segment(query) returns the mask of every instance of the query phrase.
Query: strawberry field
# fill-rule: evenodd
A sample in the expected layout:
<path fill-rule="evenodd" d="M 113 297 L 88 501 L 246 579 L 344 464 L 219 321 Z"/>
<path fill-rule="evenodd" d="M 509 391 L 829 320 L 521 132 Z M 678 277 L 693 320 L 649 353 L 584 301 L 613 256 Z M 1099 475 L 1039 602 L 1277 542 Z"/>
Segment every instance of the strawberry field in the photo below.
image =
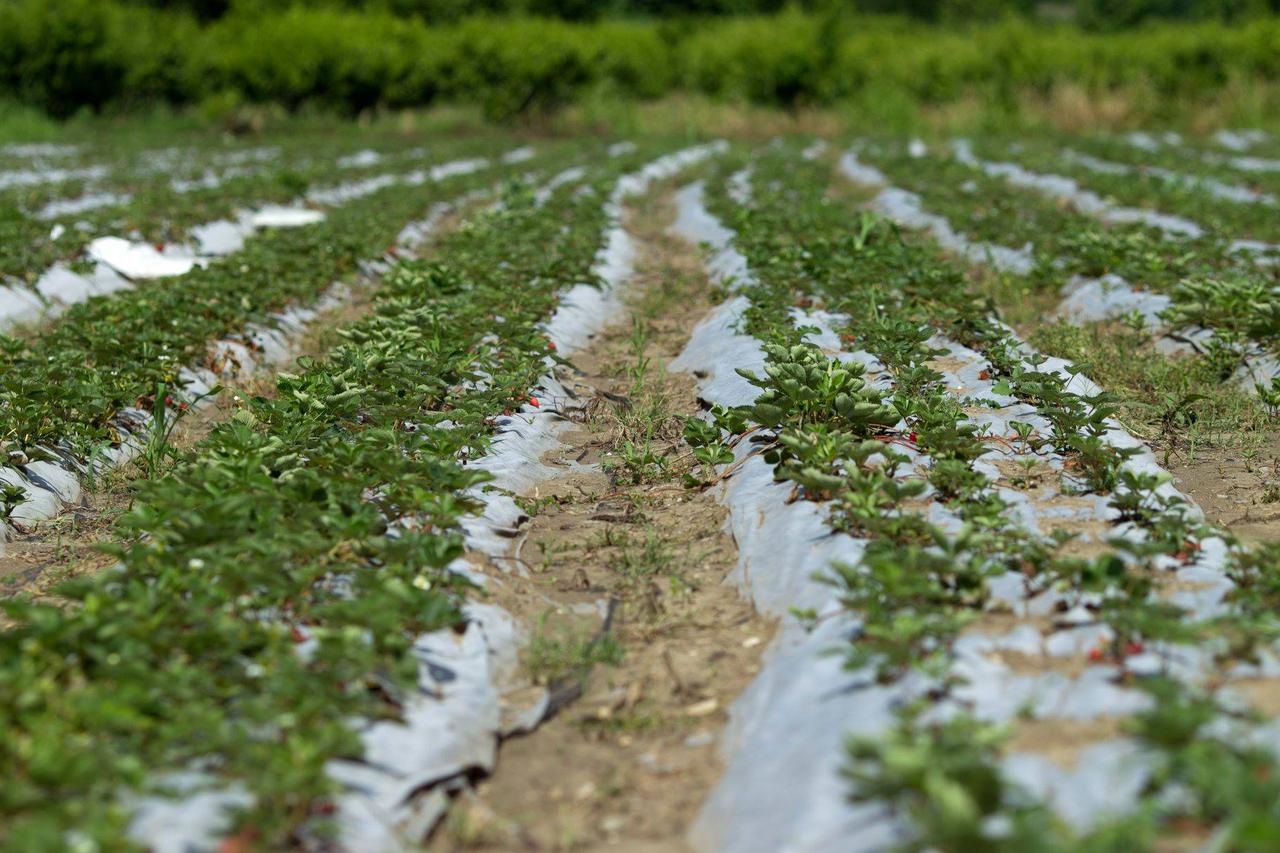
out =
<path fill-rule="evenodd" d="M 0 146 L 0 848 L 14 850 L 560 850 L 833 851 L 1276 850 L 1280 842 L 1280 138 L 1253 129 L 1207 134 L 752 135 L 417 132 L 322 124 L 244 138 L 151 132 Z"/>

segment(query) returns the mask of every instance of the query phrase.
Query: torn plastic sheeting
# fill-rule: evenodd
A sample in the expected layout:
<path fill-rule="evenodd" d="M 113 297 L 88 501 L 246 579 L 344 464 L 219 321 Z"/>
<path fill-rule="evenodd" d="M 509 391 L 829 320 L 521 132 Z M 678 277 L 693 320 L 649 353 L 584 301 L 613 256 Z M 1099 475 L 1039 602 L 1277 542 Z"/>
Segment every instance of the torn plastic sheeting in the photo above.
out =
<path fill-rule="evenodd" d="M 398 234 L 395 242 L 397 247 L 410 251 L 422 245 L 436 231 L 446 215 L 455 210 L 463 210 L 476 201 L 492 194 L 495 189 L 478 189 L 464 194 L 451 202 L 439 202 L 433 205 L 424 219 L 408 223 Z"/>
<path fill-rule="evenodd" d="M 318 223 L 325 219 L 325 214 L 321 211 L 305 208 L 268 205 L 259 209 L 252 214 L 249 221 L 254 228 L 279 228 L 298 227 Z"/>
<path fill-rule="evenodd" d="M 951 672 L 960 680 L 948 698 L 947 710 L 965 708 L 977 718 L 1000 724 L 1012 723 L 1026 715 L 1042 720 L 1094 720 L 1107 717 L 1130 716 L 1151 709 L 1151 696 L 1140 689 L 1119 685 L 1120 667 L 1096 665 L 1085 667 L 1077 676 L 1051 671 L 1036 673 L 1018 672 L 990 654 L 999 650 L 993 637 L 974 635 L 965 643 L 957 642 Z M 1094 629 L 1080 632 L 1081 654 L 1098 644 L 1101 631 Z"/>
<path fill-rule="evenodd" d="M 20 169 L 0 172 L 0 190 L 21 186 L 32 186 L 40 184 L 73 180 L 98 180 L 109 174 L 105 166 L 92 166 L 82 168 L 64 169 L 60 168 L 48 169 Z"/>
<path fill-rule="evenodd" d="M 1016 753 L 1005 758 L 1000 766 L 1008 778 L 1047 803 L 1077 829 L 1086 830 L 1127 812 L 1129 804 L 1136 802 L 1146 785 L 1154 768 L 1154 758 L 1131 739 L 1116 739 L 1086 746 L 1081 752 L 1072 768 L 1064 768 L 1043 756 L 1026 753 Z"/>
<path fill-rule="evenodd" d="M 1121 138 L 1133 147 L 1150 152 L 1158 151 L 1161 146 L 1174 146 L 1181 145 L 1183 140 L 1180 135 L 1174 132 L 1167 132 L 1159 135 L 1141 131 L 1133 131 Z"/>
<path fill-rule="evenodd" d="M 41 158 L 66 157 L 74 155 L 79 150 L 76 145 L 51 143 L 11 143 L 0 148 L 0 154 L 17 158 Z"/>
<path fill-rule="evenodd" d="M 815 161 L 823 155 L 829 147 L 826 141 L 820 139 L 806 147 L 801 153 L 802 158 L 809 161 Z"/>
<path fill-rule="evenodd" d="M 531 159 L 535 156 L 535 151 L 533 147 L 529 146 L 524 146 L 506 153 L 502 157 L 502 162 L 509 165 L 525 162 Z"/>
<path fill-rule="evenodd" d="M 1236 152 L 1242 152 L 1257 145 L 1266 143 L 1270 137 L 1266 132 L 1260 129 L 1247 129 L 1239 130 L 1223 129 L 1216 132 L 1212 138 L 1215 143 L 1220 146 Z"/>
<path fill-rule="evenodd" d="M 202 256 L 213 257 L 232 254 L 243 249 L 246 239 L 253 233 L 252 214 L 241 213 L 235 221 L 222 219 L 194 226 L 190 230 L 190 237 L 195 244 L 197 253 Z"/>
<path fill-rule="evenodd" d="M 534 196 L 536 207 L 542 207 L 547 203 L 558 188 L 567 184 L 582 180 L 586 173 L 585 167 L 575 166 L 561 171 L 536 190 Z"/>
<path fill-rule="evenodd" d="M 253 174 L 258 170 L 248 167 L 231 167 L 219 172 L 208 170 L 198 177 L 189 179 L 177 178 L 171 179 L 170 186 L 173 191 L 179 194 L 184 194 L 200 190 L 216 189 L 228 180 L 237 177 Z"/>
<path fill-rule="evenodd" d="M 754 170 L 752 166 L 748 166 L 735 172 L 729 177 L 727 193 L 732 201 L 741 206 L 747 206 L 753 198 L 752 178 Z"/>
<path fill-rule="evenodd" d="M 345 168 L 368 167 L 378 164 L 383 159 L 380 153 L 371 149 L 364 149 L 338 158 L 336 165 L 340 168 Z"/>
<path fill-rule="evenodd" d="M 1063 289 L 1063 298 L 1055 312 L 1056 316 L 1078 325 L 1091 322 L 1099 322 L 1123 317 L 1135 311 L 1142 316 L 1148 329 L 1155 330 L 1167 324 L 1158 315 L 1170 307 L 1172 300 L 1166 294 L 1135 290 L 1128 281 L 1116 274 L 1108 274 L 1099 278 L 1073 277 Z"/>
<path fill-rule="evenodd" d="M 636 246 L 621 222 L 622 204 L 628 196 L 645 193 L 654 181 L 665 179 L 692 164 L 724 149 L 723 142 L 685 149 L 660 158 L 619 180 L 606 204 L 607 228 L 604 245 L 598 252 L 593 265 L 594 277 L 603 282 L 603 287 L 577 284 L 564 293 L 556 310 L 543 327 L 561 355 L 568 355 L 584 346 L 620 314 L 622 303 L 617 293 L 634 274 Z M 570 399 L 569 391 L 550 373 L 539 379 L 538 390 L 552 405 L 535 407 L 525 404 L 518 413 L 498 420 L 499 433 L 487 454 L 472 465 L 495 476 L 491 486 L 519 494 L 530 490 L 537 484 L 560 473 L 539 461 L 544 454 L 558 445 L 557 433 L 566 427 L 566 421 L 553 412 L 556 401 Z M 472 549 L 494 556 L 504 556 L 509 540 L 503 533 L 513 529 L 523 514 L 509 497 L 482 488 L 475 491 L 484 508 L 479 517 L 462 522 Z"/>
<path fill-rule="evenodd" d="M 1152 332 L 1166 329 L 1169 325 L 1160 315 L 1174 304 L 1167 294 L 1136 290 L 1128 281 L 1117 275 L 1109 274 L 1097 279 L 1074 276 L 1063 289 L 1064 296 L 1053 315 L 1076 325 L 1122 318 L 1135 312 L 1143 319 L 1145 328 Z M 1264 350 L 1242 353 L 1242 362 L 1234 377 L 1239 387 L 1250 393 L 1257 393 L 1256 384 L 1268 384 L 1272 377 L 1280 376 L 1280 360 Z M 1171 355 L 1207 350 L 1215 336 L 1212 330 L 1200 328 L 1183 328 L 1160 336 L 1156 342 L 1158 351 Z"/>
<path fill-rule="evenodd" d="M 984 360 L 980 355 L 966 347 L 947 341 L 934 340 L 935 345 L 941 345 L 954 358 L 967 365 L 959 383 L 948 383 L 953 391 L 961 391 L 972 396 L 987 397 L 995 396 L 994 383 L 979 376 Z M 1113 418 L 1109 423 L 1110 429 L 1102 438 L 1117 448 L 1132 448 L 1140 451 L 1138 455 L 1127 462 L 1125 467 L 1136 472 L 1159 474 L 1163 472 L 1149 448 L 1124 430 Z M 1070 363 L 1061 358 L 1049 357 L 1033 369 L 1039 372 L 1052 373 L 1068 381 L 1065 388 L 1072 393 L 1088 396 L 1102 393 L 1102 389 L 1082 374 L 1072 371 Z M 1159 488 L 1157 493 L 1180 497 L 1196 513 L 1200 513 L 1194 503 L 1172 487 L 1168 482 Z M 1006 325 L 1004 330 L 1018 346 L 1025 359 L 1036 354 Z M 842 168 L 848 165 L 856 171 L 859 164 L 855 155 L 850 151 L 842 161 Z M 1052 434 L 1049 425 L 1039 415 L 1028 415 L 1045 433 Z M 887 186 L 886 191 L 896 191 L 907 196 L 914 195 Z M 910 220 L 890 216 L 897 221 L 910 226 Z M 900 212 L 907 214 L 913 213 L 909 205 Z M 923 214 L 927 217 L 941 219 L 930 214 Z M 942 220 L 949 231 L 950 225 Z"/>
<path fill-rule="evenodd" d="M 696 850 L 742 853 L 879 851 L 892 848 L 910 838 L 908 828 L 881 803 L 850 804 L 840 771 L 846 738 L 853 733 L 874 736 L 892 726 L 901 696 L 900 686 L 886 687 L 844 671 L 840 658 L 830 653 L 854 627 L 844 616 L 827 619 L 808 635 L 793 623 L 786 623 L 770 648 L 766 666 L 733 705 L 721 753 L 730 755 L 722 778 L 703 805 L 687 837 Z"/>
<path fill-rule="evenodd" d="M 218 838 L 231 828 L 234 811 L 252 806 L 253 798 L 242 787 L 217 783 L 209 774 L 193 771 L 168 774 L 159 784 L 172 796 L 155 795 L 126 797 L 123 804 L 132 814 L 128 830 L 129 836 L 153 853 L 212 853 L 219 848 Z"/>
<path fill-rule="evenodd" d="M 106 264 L 95 264 L 89 273 L 75 273 L 68 264 L 58 262 L 48 269 L 36 281 L 34 296 L 38 303 L 36 310 L 21 321 L 48 319 L 59 314 L 68 306 L 83 302 L 94 296 L 107 296 L 118 291 L 126 291 L 134 285 Z M 17 322 L 0 313 L 0 329 Z"/>
<path fill-rule="evenodd" d="M 417 794 L 431 784 L 476 771 L 492 770 L 501 729 L 501 704 L 497 685 L 509 682 L 518 668 L 520 633 L 510 615 L 495 605 L 472 603 L 465 606 L 466 629 L 460 637 L 450 628 L 419 637 L 412 650 L 419 663 L 419 691 L 406 697 L 400 720 L 374 722 L 360 733 L 364 756 L 360 762 L 334 761 L 327 767 L 331 777 L 349 790 L 340 797 L 340 841 L 345 849 L 362 851 L 393 850 L 420 844 L 422 835 L 442 814 L 448 802 L 441 798 L 424 802 Z"/>
<path fill-rule="evenodd" d="M 636 143 L 629 141 L 621 141 L 610 145 L 607 150 L 608 157 L 614 158 L 628 154 L 637 150 Z"/>
<path fill-rule="evenodd" d="M 526 515 L 506 492 L 526 494 L 539 484 L 557 476 L 562 472 L 541 462 L 544 455 L 559 446 L 559 435 L 569 423 L 551 411 L 551 406 L 535 408 L 526 404 L 518 413 L 497 419 L 497 431 L 489 453 L 472 463 L 469 467 L 489 473 L 494 477 L 491 482 L 473 489 L 470 496 L 482 503 L 481 514 L 461 520 L 469 549 L 492 557 L 504 571 L 514 567 L 504 558 L 520 522 Z M 539 392 L 548 402 L 568 396 L 559 381 L 545 376 L 539 384 Z"/>
<path fill-rule="evenodd" d="M 393 174 L 384 174 L 353 182 L 341 184 L 331 187 L 312 190 L 306 193 L 307 201 L 327 206 L 336 206 L 364 197 L 401 182 L 401 176 Z"/>
<path fill-rule="evenodd" d="M 9 285 L 0 285 L 0 330 L 6 329 L 18 324 L 34 321 L 43 314 L 45 307 L 40 297 L 34 292 L 21 285 L 11 284 Z"/>
<path fill-rule="evenodd" d="M 1031 244 L 1019 249 L 988 243 L 971 241 L 955 231 L 944 217 L 924 212 L 919 195 L 894 187 L 886 187 L 877 195 L 872 204 L 880 213 L 909 227 L 928 231 L 939 245 L 974 262 L 987 264 L 998 270 L 1027 275 L 1035 266 Z"/>
<path fill-rule="evenodd" d="M 440 181 L 450 177 L 470 174 L 490 166 L 490 161 L 484 158 L 471 158 L 451 162 L 431 167 L 426 174 L 431 181 Z"/>
<path fill-rule="evenodd" d="M 656 159 L 635 172 L 620 178 L 606 203 L 606 215 L 609 223 L 604 245 L 597 254 L 593 270 L 605 286 L 598 288 L 583 284 L 573 286 L 562 298 L 561 305 L 543 328 L 561 352 L 581 347 L 609 321 L 622 308 L 616 292 L 623 283 L 633 276 L 636 252 L 633 240 L 621 223 L 622 205 L 627 198 L 645 193 L 653 183 L 670 177 L 687 167 L 725 150 L 726 143 L 717 142 L 685 149 Z"/>
<path fill-rule="evenodd" d="M 500 714 L 488 673 L 506 676 L 517 666 L 518 630 L 504 610 L 488 604 L 467 604 L 464 613 L 470 624 L 461 639 L 450 628 L 418 638 L 413 651 L 420 661 L 420 691 L 405 698 L 403 721 L 372 723 L 360 735 L 368 753 L 363 763 L 336 761 L 329 765 L 330 774 L 350 788 L 342 797 L 340 831 L 348 850 L 408 850 L 434 824 L 448 803 L 442 795 L 412 798 L 413 793 L 440 773 L 448 775 L 472 767 L 492 766 L 495 736 L 480 734 L 485 727 L 497 732 L 502 721 L 488 717 Z M 252 806 L 252 797 L 234 787 L 171 800 L 152 796 L 126 798 L 127 806 L 137 810 L 129 831 L 133 839 L 151 849 L 182 851 L 216 849 L 228 825 L 226 810 Z M 297 306 L 277 315 L 279 322 L 300 333 L 316 314 L 341 300 L 346 286 L 336 282 L 316 306 Z M 290 357 L 286 339 L 278 330 L 250 326 L 245 335 L 270 333 L 269 347 L 258 355 L 259 362 Z M 210 370 L 189 368 L 183 371 L 184 391 L 199 395 L 218 379 Z M 236 341 L 222 341 L 229 346 L 238 346 L 245 363 L 236 362 L 237 371 L 254 366 L 254 354 Z M 438 738 L 439 731 L 461 727 L 469 737 Z M 426 237 L 426 226 L 413 230 L 415 242 L 403 244 L 407 252 Z M 438 204 L 424 221 L 438 222 L 443 212 Z"/>
<path fill-rule="evenodd" d="M 48 220 L 106 207 L 126 204 L 132 200 L 132 195 L 125 193 L 100 192 L 87 194 L 68 199 L 61 199 L 50 201 L 33 214 L 37 219 Z"/>
<path fill-rule="evenodd" d="M 180 249 L 173 252 L 159 251 L 150 244 L 132 242 L 119 237 L 102 237 L 91 241 L 87 248 L 87 254 L 93 260 L 106 265 L 125 277 L 134 280 L 184 275 L 196 266 L 208 262 Z"/>
<path fill-rule="evenodd" d="M 734 576 L 761 609 L 784 615 L 784 629 L 758 679 L 733 707 L 731 728 L 724 745 L 730 756 L 725 776 L 701 812 L 690 839 L 703 850 L 876 850 L 899 838 L 904 830 L 872 806 L 847 807 L 838 771 L 844 738 L 851 730 L 871 736 L 893 724 L 893 708 L 919 688 L 915 686 L 874 687 L 874 679 L 842 674 L 838 661 L 825 653 L 857 623 L 849 616 L 837 616 L 840 607 L 830 587 L 812 580 L 835 560 L 856 564 L 863 543 L 829 530 L 822 507 L 802 502 L 787 504 L 789 489 L 773 481 L 772 469 L 757 456 L 746 460 L 724 487 L 724 501 L 730 508 L 732 530 L 741 552 Z M 973 696 L 984 706 L 979 715 L 1001 719 L 1016 715 L 1022 703 L 1001 702 L 1012 692 L 1041 710 L 1075 718 L 1097 715 L 1088 702 L 1104 703 L 1113 712 L 1138 710 L 1144 698 L 1114 691 L 1101 673 L 1089 673 L 1080 683 L 1052 674 L 1043 678 L 1021 678 L 1011 673 L 1000 683 L 986 663 L 984 671 L 969 667 L 971 677 L 985 676 Z M 784 614 L 792 607 L 811 607 L 827 619 L 812 637 Z M 707 368 L 724 363 L 713 347 L 697 358 L 687 348 L 681 359 Z M 726 328 L 730 323 L 713 316 L 706 324 Z M 783 790 L 768 780 L 788 779 Z M 710 398 L 727 405 L 746 401 Z M 813 780 L 810 788 L 797 780 Z"/>
<path fill-rule="evenodd" d="M 1242 155 L 1238 156 L 1224 156 L 1206 152 L 1204 156 L 1205 161 L 1217 165 L 1225 165 L 1240 171 L 1258 173 L 1267 173 L 1280 172 L 1280 159 L 1276 159 Z"/>

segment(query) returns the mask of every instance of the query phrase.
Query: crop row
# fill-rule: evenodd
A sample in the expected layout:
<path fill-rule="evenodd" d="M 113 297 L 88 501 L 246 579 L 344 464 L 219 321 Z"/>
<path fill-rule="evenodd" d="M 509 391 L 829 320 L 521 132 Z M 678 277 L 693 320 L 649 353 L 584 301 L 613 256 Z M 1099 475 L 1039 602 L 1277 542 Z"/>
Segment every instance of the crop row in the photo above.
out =
<path fill-rule="evenodd" d="M 1104 150 L 1123 159 L 1128 154 L 1137 154 L 1149 158 L 1168 158 L 1167 163 L 1180 168 L 1200 166 L 1221 175 L 1239 179 L 1242 175 L 1255 179 L 1266 179 L 1267 174 L 1280 171 L 1280 161 L 1277 157 L 1277 139 L 1272 135 L 1259 129 L 1234 131 L 1224 130 L 1214 134 L 1210 142 L 1194 139 L 1187 139 L 1176 133 L 1153 134 L 1139 131 L 1127 133 L 1117 139 L 1100 138 L 1096 143 L 1107 146 Z"/>
<path fill-rule="evenodd" d="M 36 337 L 0 338 L 5 379 L 0 391 L 0 436 L 10 466 L 3 479 L 16 489 L 38 475 L 31 466 L 44 459 L 74 471 L 112 453 L 120 443 L 137 443 L 149 412 L 162 410 L 167 397 L 183 398 L 191 367 L 209 370 L 216 376 L 235 368 L 237 347 L 210 347 L 211 341 L 242 334 L 241 349 L 250 356 L 259 345 L 243 331 L 256 324 L 268 330 L 279 320 L 277 313 L 291 305 L 313 303 L 328 286 L 351 276 L 393 246 L 401 227 L 432 204 L 496 179 L 493 175 L 477 173 L 411 187 L 389 187 L 336 210 L 325 222 L 307 228 L 272 231 L 250 239 L 243 251 L 177 278 L 164 279 L 74 306 Z M 11 490 L 6 497 L 5 516 L 24 517 L 23 497 Z"/>
<path fill-rule="evenodd" d="M 330 832 L 337 790 L 325 767 L 336 757 L 358 762 L 360 747 L 353 721 L 396 718 L 422 670 L 444 679 L 418 642 L 425 633 L 459 624 L 466 583 L 445 568 L 463 553 L 460 519 L 476 507 L 471 489 L 487 477 L 466 463 L 483 457 L 496 429 L 494 416 L 525 405 L 553 353 L 541 326 L 567 287 L 590 280 L 606 224 L 605 192 L 639 154 L 624 156 L 561 186 L 541 206 L 529 186 L 511 186 L 500 204 L 439 241 L 430 261 L 401 261 L 386 275 L 371 316 L 344 329 L 337 349 L 279 378 L 274 396 L 247 400 L 165 478 L 145 484 L 120 530 L 132 544 L 120 550 L 118 571 L 65 588 L 73 608 L 15 602 L 4 605 L 17 626 L 0 636 L 0 680 L 9 696 L 0 761 L 6 768 L 1 838 L 6 846 L 36 850 L 84 838 L 118 850 L 130 823 L 126 788 L 155 794 L 169 784 L 189 799 L 201 790 L 238 809 L 230 832 L 268 848 L 310 843 Z"/>
<path fill-rule="evenodd" d="M 357 168 L 340 169 L 329 151 L 323 157 L 292 157 L 278 161 L 271 166 L 225 177 L 212 173 L 194 184 L 178 183 L 168 177 L 115 176 L 113 180 L 96 182 L 81 195 L 67 198 L 37 196 L 34 192 L 7 192 L 5 202 L 13 202 L 12 214 L 0 222 L 4 247 L 0 252 L 0 275 L 34 283 L 53 261 L 74 259 L 81 253 L 87 238 L 114 231 L 155 245 L 185 241 L 196 225 L 233 217 L 241 207 L 287 202 L 309 191 L 317 194 L 316 203 L 331 205 L 341 200 L 331 185 L 353 185 L 385 175 L 389 165 L 381 161 Z M 473 157 L 494 147 L 470 142 L 466 145 L 436 146 L 431 153 L 431 160 L 449 159 L 467 151 Z M 395 158 L 390 167 L 403 173 L 420 164 L 420 158 Z M 32 215 L 20 214 L 24 208 Z"/>
<path fill-rule="evenodd" d="M 1206 527 L 1145 450 L 1110 419 L 1116 403 L 1063 362 L 1046 361 L 1014 338 L 970 292 L 963 268 L 881 219 L 830 201 L 828 168 L 782 151 L 757 160 L 755 200 L 745 212 L 717 188 L 712 208 L 734 227 L 742 261 L 743 329 L 760 339 L 764 370 L 740 371 L 758 395 L 749 404 L 712 409 L 713 430 L 691 429 L 693 442 L 737 444 L 739 477 L 757 452 L 792 499 L 816 502 L 828 528 L 848 536 L 827 574 L 848 621 L 829 613 L 830 594 L 804 601 L 824 642 L 845 634 L 849 674 L 823 692 L 803 690 L 803 657 L 790 650 L 773 679 L 812 698 L 811 719 L 832 720 L 827 704 L 842 706 L 859 735 L 850 740 L 846 765 L 862 833 L 845 848 L 872 849 L 897 841 L 912 849 L 1146 849 L 1164 834 L 1189 828 L 1245 849 L 1276 832 L 1274 755 L 1254 744 L 1264 730 L 1229 683 L 1259 675 L 1252 662 L 1272 659 L 1277 627 L 1265 578 L 1275 568 L 1272 550 L 1240 550 L 1221 532 Z M 1091 781 L 1007 747 L 1009 735 L 1031 725 L 1019 717 L 1099 720 L 1082 762 L 1110 778 L 1101 798 Z M 1202 590 L 1189 596 L 1174 590 L 1194 577 Z M 885 801 L 910 827 L 882 818 Z M 807 760 L 806 735 L 787 744 Z M 1016 650 L 1026 662 L 1013 671 L 1004 656 Z M 748 813 L 738 813 L 749 829 L 765 831 Z M 1125 719 L 1126 739 L 1115 739 L 1114 727 Z"/>
<path fill-rule="evenodd" d="M 1274 266 L 1259 263 L 1251 253 L 1233 251 L 1229 232 L 1192 237 L 1172 236 L 1140 224 L 1107 226 L 1030 188 L 1007 186 L 1002 178 L 956 160 L 931 156 L 914 158 L 899 149 L 895 154 L 882 147 L 872 154 L 876 163 L 885 166 L 892 179 L 920 192 L 923 203 L 967 239 L 982 242 L 970 250 L 977 257 L 991 251 L 993 258 L 1017 245 L 1025 259 L 1020 269 L 1029 292 L 1063 293 L 1057 314 L 1075 322 L 1116 319 L 1132 313 L 1137 326 L 1171 331 L 1160 347 L 1170 352 L 1193 351 L 1204 354 L 1224 380 L 1238 372 L 1250 387 L 1260 377 L 1265 387 L 1275 338 L 1271 317 L 1277 305 L 1272 283 Z"/>
<path fill-rule="evenodd" d="M 1223 180 L 1208 183 L 1193 172 L 1130 167 L 1060 146 L 1051 141 L 1041 142 L 1034 139 L 1020 139 L 1015 147 L 979 140 L 971 144 L 976 157 L 989 161 L 1013 161 L 1033 171 L 1063 175 L 1120 204 L 1155 210 L 1172 211 L 1194 224 L 1200 231 L 1236 239 L 1274 241 L 1279 233 L 1275 226 L 1274 196 L 1270 201 L 1248 186 Z M 1192 230 L 1190 236 L 1200 236 Z"/>

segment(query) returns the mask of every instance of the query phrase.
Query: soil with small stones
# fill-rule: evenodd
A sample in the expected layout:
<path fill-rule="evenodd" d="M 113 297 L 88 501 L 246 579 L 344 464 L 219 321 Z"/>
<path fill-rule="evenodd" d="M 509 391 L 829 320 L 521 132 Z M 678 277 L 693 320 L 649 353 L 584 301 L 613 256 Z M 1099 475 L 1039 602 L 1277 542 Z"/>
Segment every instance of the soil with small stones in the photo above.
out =
<path fill-rule="evenodd" d="M 1280 543 L 1280 436 L 1268 436 L 1261 446 L 1247 456 L 1238 448 L 1216 448 L 1198 449 L 1190 460 L 1170 459 L 1169 469 L 1175 478 L 1175 485 L 1203 508 L 1207 521 L 1229 530 L 1246 543 Z"/>
<path fill-rule="evenodd" d="M 712 307 L 709 287 L 694 248 L 664 233 L 674 214 L 670 192 L 653 196 L 628 219 L 641 250 L 628 319 L 606 330 L 586 351 L 572 357 L 574 390 L 588 401 L 580 422 L 561 436 L 562 445 L 543 460 L 566 474 L 538 488 L 539 507 L 513 548 L 529 577 L 506 586 L 529 586 L 501 603 L 544 632 L 599 631 L 598 617 L 585 626 L 578 615 L 595 605 L 612 611 L 608 628 L 622 649 L 617 665 L 596 664 L 581 683 L 581 695 L 531 734 L 507 741 L 501 748 L 495 773 L 459 801 L 433 840 L 432 849 L 679 851 L 689 824 L 721 772 L 716 747 L 729 704 L 755 676 L 773 628 L 725 579 L 736 563 L 736 546 L 725 530 L 725 512 L 709 491 L 685 488 L 680 478 L 692 463 L 676 417 L 696 414 L 698 405 L 692 378 L 666 371 L 666 364 L 682 350 L 696 321 Z M 637 478 L 617 459 L 619 444 L 641 432 L 643 422 L 662 465 Z M 632 318 L 648 329 L 642 348 L 634 344 Z M 644 358 L 650 362 L 641 382 L 631 370 Z"/>

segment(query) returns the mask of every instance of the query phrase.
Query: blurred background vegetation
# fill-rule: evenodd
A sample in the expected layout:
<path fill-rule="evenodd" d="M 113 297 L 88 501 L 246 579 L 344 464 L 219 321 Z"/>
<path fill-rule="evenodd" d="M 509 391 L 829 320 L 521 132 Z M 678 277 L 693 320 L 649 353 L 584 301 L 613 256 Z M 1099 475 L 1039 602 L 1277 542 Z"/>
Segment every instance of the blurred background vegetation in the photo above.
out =
<path fill-rule="evenodd" d="M 167 108 L 220 121 L 256 109 L 341 112 L 348 115 L 447 104 L 474 105 L 493 121 L 536 121 L 568 108 L 603 117 L 620 106 L 682 98 L 791 111 L 827 110 L 894 127 L 958 116 L 970 122 L 1046 122 L 1060 126 L 1166 122 L 1264 122 L 1280 101 L 1280 0 L 792 0 L 170 0 L 0 0 L 0 102 L 62 119 L 86 113 L 118 114 Z"/>

